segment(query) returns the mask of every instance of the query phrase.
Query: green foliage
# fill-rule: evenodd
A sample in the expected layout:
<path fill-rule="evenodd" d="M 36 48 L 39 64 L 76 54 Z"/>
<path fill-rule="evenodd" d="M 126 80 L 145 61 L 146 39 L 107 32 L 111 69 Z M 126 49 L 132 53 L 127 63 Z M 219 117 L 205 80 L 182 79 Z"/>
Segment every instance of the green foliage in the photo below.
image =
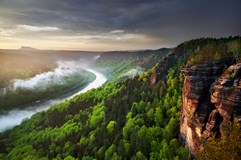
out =
<path fill-rule="evenodd" d="M 201 160 L 206 160 L 213 159 L 217 160 L 222 159 L 240 159 L 241 157 L 241 131 L 240 133 L 241 128 L 240 123 L 237 121 L 236 121 L 233 123 L 225 124 L 227 125 L 227 129 L 224 132 L 228 134 L 221 138 L 222 139 L 217 139 L 213 136 L 210 137 L 204 142 L 203 149 L 200 150 L 197 155 L 197 158 Z"/>
<path fill-rule="evenodd" d="M 107 78 L 109 79 L 107 83 L 114 83 L 122 81 L 131 78 L 151 69 L 154 65 L 158 63 L 162 57 L 166 55 L 170 50 L 170 49 L 165 48 L 154 51 L 149 50 L 145 51 L 140 51 L 130 52 L 126 51 L 120 52 L 106 53 L 102 54 L 100 58 L 98 59 L 96 63 L 97 67 L 103 68 L 105 70 Z"/>
<path fill-rule="evenodd" d="M 232 53 L 234 58 L 236 61 L 237 63 L 240 59 L 241 53 L 241 39 L 236 39 L 228 43 L 228 51 Z"/>
<path fill-rule="evenodd" d="M 65 160 L 77 160 L 71 156 L 68 156 L 63 159 Z"/>
<path fill-rule="evenodd" d="M 105 154 L 105 158 L 106 160 L 111 159 L 112 159 L 112 157 L 114 154 L 116 150 L 116 146 L 113 144 L 106 150 Z"/>
<path fill-rule="evenodd" d="M 30 145 L 25 145 L 27 146 L 22 146 L 21 148 L 21 146 L 14 148 L 15 149 L 11 152 L 12 153 L 8 155 L 7 159 L 16 160 L 23 160 L 21 159 L 27 160 L 38 159 L 43 160 L 47 160 L 47 158 L 40 158 L 37 153 L 35 149 L 32 149 L 34 148 Z"/>
<path fill-rule="evenodd" d="M 116 124 L 116 122 L 114 121 L 110 121 L 108 125 L 107 124 L 107 129 L 109 133 L 112 133 L 114 131 Z"/>
<path fill-rule="evenodd" d="M 230 76 L 230 78 L 234 78 L 236 74 L 234 71 Z"/>
<path fill-rule="evenodd" d="M 104 109 L 105 111 L 105 106 L 104 106 L 101 104 L 97 105 L 93 108 L 92 116 L 91 114 L 90 121 L 90 127 L 97 127 L 101 122 L 101 120 L 105 117 L 105 113 Z"/>
<path fill-rule="evenodd" d="M 189 59 L 187 63 L 190 66 L 201 63 L 204 61 L 226 61 L 232 59 L 238 61 L 241 54 L 241 42 L 240 37 L 233 37 L 226 39 L 218 39 L 220 40 L 214 39 L 209 39 L 211 40 L 206 39 L 206 42 L 202 44 L 205 44 L 202 48 L 198 47 L 198 49 L 197 49 L 190 54 L 188 59 Z"/>
<path fill-rule="evenodd" d="M 147 158 L 143 155 L 141 151 L 138 151 L 136 154 L 136 159 L 139 160 L 147 160 Z"/>
<path fill-rule="evenodd" d="M 197 52 L 202 52 L 211 48 L 219 47 L 219 41 L 208 39 L 201 39 L 183 43 L 172 51 L 168 57 L 157 66 L 157 69 L 162 75 L 159 82 L 154 86 L 150 84 L 151 71 L 145 73 L 115 84 L 109 83 L 97 89 L 94 89 L 73 98 L 63 103 L 52 106 L 49 110 L 38 113 L 31 118 L 12 130 L 8 132 L 0 134 L 1 139 L 0 143 L 8 149 L 0 148 L 0 153 L 3 158 L 17 159 L 22 153 L 25 157 L 30 156 L 34 156 L 38 158 L 59 159 L 69 158 L 82 159 L 150 159 L 154 160 L 159 159 L 178 159 L 183 160 L 188 159 L 188 153 L 186 149 L 179 146 L 178 142 L 180 111 L 182 103 L 182 86 L 184 78 L 179 69 L 184 66 L 191 57 L 195 56 Z M 214 46 L 205 46 L 212 43 L 212 41 L 216 42 Z M 220 44 L 227 43 L 225 39 Z M 212 50 L 209 53 L 216 54 Z"/>
<path fill-rule="evenodd" d="M 123 159 L 128 157 L 135 159 L 158 159 L 167 156 L 171 159 L 177 157 L 184 157 L 180 147 L 175 143 L 170 141 L 177 139 L 178 131 L 179 111 L 182 103 L 177 103 L 181 96 L 181 89 L 179 89 L 181 81 L 177 67 L 173 67 L 167 76 L 167 84 L 166 91 L 161 97 L 159 89 L 154 89 L 145 78 L 149 79 L 150 74 L 145 74 L 143 78 L 137 77 L 119 83 L 115 85 L 111 84 L 106 85 L 98 89 L 90 91 L 58 105 L 51 107 L 48 111 L 38 113 L 18 127 L 13 129 L 6 140 L 9 148 L 6 155 L 14 155 L 15 151 L 19 145 L 31 146 L 36 156 L 41 157 L 47 157 L 51 159 L 62 159 L 71 157 L 80 159 L 90 157 L 101 159 Z M 169 150 L 164 148 L 171 148 L 173 145 L 175 149 L 175 152 Z M 167 142 L 163 145 L 163 140 Z M 164 100 L 168 97 L 168 101 Z"/>

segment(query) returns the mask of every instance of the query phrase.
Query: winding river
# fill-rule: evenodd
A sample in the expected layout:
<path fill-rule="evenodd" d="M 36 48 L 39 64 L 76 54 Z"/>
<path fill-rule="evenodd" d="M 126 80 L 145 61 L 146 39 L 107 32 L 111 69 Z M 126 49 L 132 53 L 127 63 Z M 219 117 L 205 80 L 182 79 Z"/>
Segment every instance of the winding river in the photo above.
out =
<path fill-rule="evenodd" d="M 17 125 L 21 124 L 21 122 L 25 119 L 29 118 L 34 114 L 41 111 L 46 110 L 55 104 L 60 103 L 77 95 L 88 91 L 94 88 L 97 88 L 101 86 L 106 82 L 107 78 L 102 74 L 92 69 L 86 69 L 86 70 L 95 74 L 96 78 L 96 79 L 84 88 L 83 89 L 71 94 L 72 95 L 66 94 L 66 96 L 61 96 L 61 98 L 57 98 L 49 100 L 30 106 L 25 109 L 21 110 L 14 110 L 10 111 L 6 114 L 0 116 L 0 132 L 10 129 Z"/>

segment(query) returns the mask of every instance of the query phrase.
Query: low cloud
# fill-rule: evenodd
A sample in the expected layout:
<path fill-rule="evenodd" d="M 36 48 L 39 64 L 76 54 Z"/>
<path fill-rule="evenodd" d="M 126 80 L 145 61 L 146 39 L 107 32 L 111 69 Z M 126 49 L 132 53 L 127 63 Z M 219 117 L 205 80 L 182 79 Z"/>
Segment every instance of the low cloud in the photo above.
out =
<path fill-rule="evenodd" d="M 114 30 L 109 33 L 114 34 L 124 33 L 124 30 Z"/>
<path fill-rule="evenodd" d="M 13 87 L 14 90 L 18 89 L 18 88 L 35 89 L 48 86 L 48 85 L 55 84 L 62 84 L 64 83 L 64 79 L 75 74 L 83 73 L 82 70 L 82 66 L 79 62 L 71 61 L 63 61 L 65 62 L 60 61 L 59 63 L 58 61 L 58 67 L 53 71 L 46 72 L 41 74 L 39 74 L 32 78 L 27 80 L 18 79 L 14 80 Z"/>
<path fill-rule="evenodd" d="M 0 36 L 7 36 L 5 37 L 10 36 L 11 36 L 15 34 L 15 31 L 11 29 L 8 29 L 0 28 Z"/>
<path fill-rule="evenodd" d="M 138 68 L 134 68 L 130 70 L 124 74 L 122 75 L 125 76 L 132 77 L 140 74 L 144 72 L 144 71 L 145 70 L 140 67 L 136 67 Z"/>
<path fill-rule="evenodd" d="M 17 27 L 21 29 L 23 29 L 31 31 L 37 31 L 35 32 L 42 31 L 46 31 L 47 32 L 52 31 L 56 31 L 61 30 L 57 27 L 51 27 L 53 26 L 49 27 L 51 26 L 42 27 L 38 26 L 24 25 L 18 25 Z"/>

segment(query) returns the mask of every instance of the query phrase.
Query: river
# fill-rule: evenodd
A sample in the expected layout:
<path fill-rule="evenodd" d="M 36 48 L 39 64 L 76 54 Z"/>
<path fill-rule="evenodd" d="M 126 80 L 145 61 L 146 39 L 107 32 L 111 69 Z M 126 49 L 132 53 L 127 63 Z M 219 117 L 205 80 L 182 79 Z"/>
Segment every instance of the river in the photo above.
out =
<path fill-rule="evenodd" d="M 21 124 L 21 122 L 25 119 L 29 118 L 34 114 L 41 111 L 49 109 L 52 105 L 59 103 L 60 103 L 77 95 L 83 93 L 87 92 L 89 90 L 100 87 L 101 86 L 106 82 L 107 78 L 102 74 L 92 69 L 86 69 L 86 70 L 95 74 L 96 78 L 96 79 L 84 88 L 83 89 L 71 94 L 72 95 L 66 94 L 66 96 L 61 96 L 61 98 L 57 98 L 49 100 L 33 105 L 25 108 L 27 109 L 19 110 L 15 109 L 15 110 L 10 111 L 6 114 L 0 116 L 0 132 L 10 129 L 17 125 Z"/>

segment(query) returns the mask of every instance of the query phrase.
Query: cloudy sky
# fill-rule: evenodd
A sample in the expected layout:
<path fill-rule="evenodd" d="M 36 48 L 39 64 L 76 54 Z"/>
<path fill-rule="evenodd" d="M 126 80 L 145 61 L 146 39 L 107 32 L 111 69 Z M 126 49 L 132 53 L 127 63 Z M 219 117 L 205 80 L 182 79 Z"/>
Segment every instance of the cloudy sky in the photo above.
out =
<path fill-rule="evenodd" d="M 172 47 L 186 40 L 203 37 L 221 37 L 241 35 L 241 0 L 0 0 L 0 48 L 19 48 L 22 46 L 28 46 L 40 49 L 60 49 L 83 50 L 121 50 L 154 49 L 164 47 Z"/>

